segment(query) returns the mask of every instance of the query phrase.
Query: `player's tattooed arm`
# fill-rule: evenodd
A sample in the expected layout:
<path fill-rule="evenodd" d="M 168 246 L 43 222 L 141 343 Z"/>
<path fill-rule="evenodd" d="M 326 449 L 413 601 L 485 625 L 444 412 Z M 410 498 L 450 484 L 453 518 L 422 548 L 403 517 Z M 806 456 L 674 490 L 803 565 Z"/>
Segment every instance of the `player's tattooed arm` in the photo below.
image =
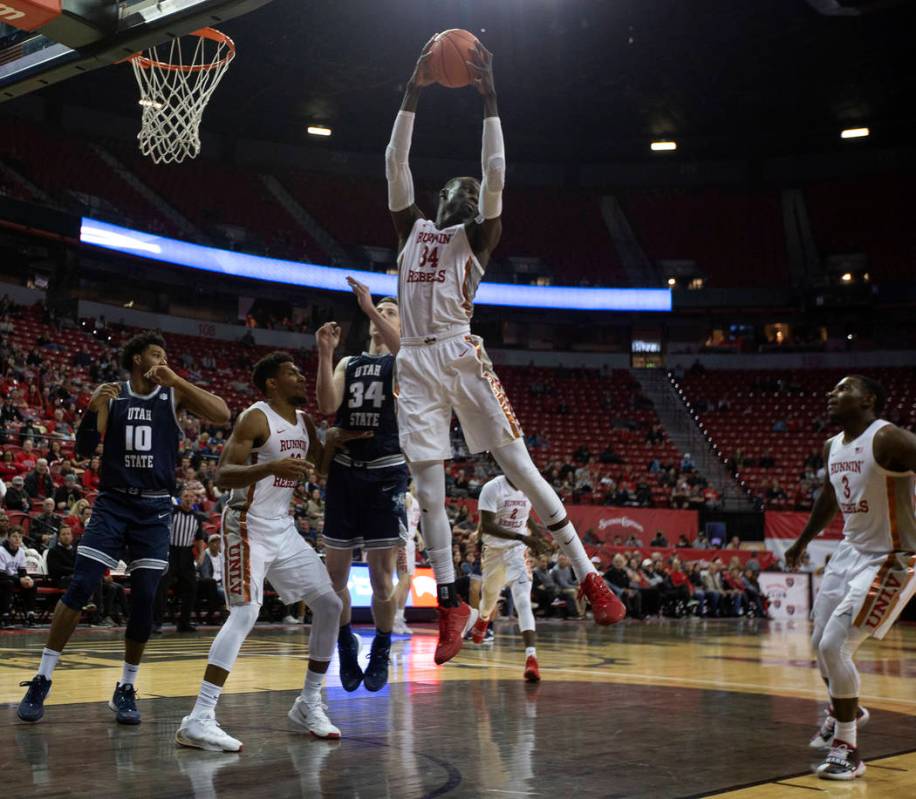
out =
<path fill-rule="evenodd" d="M 339 325 L 332 321 L 321 326 L 316 333 L 316 339 L 319 359 L 316 381 L 316 397 L 319 412 L 326 415 L 331 415 L 336 413 L 342 402 L 344 393 L 345 371 L 349 358 L 342 358 L 333 368 L 333 355 L 340 343 L 341 331 Z"/>
<path fill-rule="evenodd" d="M 253 448 L 266 442 L 270 434 L 267 418 L 261 410 L 251 409 L 241 415 L 223 450 L 217 471 L 216 484 L 223 489 L 244 488 L 272 475 L 289 480 L 302 480 L 307 473 L 309 467 L 306 459 L 293 457 L 253 464 L 248 463 Z"/>
<path fill-rule="evenodd" d="M 169 367 L 165 365 L 158 365 L 149 370 L 144 377 L 162 386 L 173 387 L 176 394 L 176 406 L 187 410 L 199 417 L 218 425 L 228 424 L 231 416 L 228 406 L 222 398 L 191 383 L 178 375 Z"/>
<path fill-rule="evenodd" d="M 799 537 L 789 548 L 784 555 L 785 562 L 787 569 L 795 569 L 800 565 L 802 557 L 808 544 L 823 530 L 828 526 L 839 510 L 835 492 L 826 472 L 824 481 L 820 492 L 815 502 L 808 520 Z M 829 442 L 824 448 L 824 461 L 825 465 L 829 464 Z"/>
<path fill-rule="evenodd" d="M 875 459 L 880 466 L 888 471 L 901 472 L 916 472 L 916 437 L 908 431 L 894 425 L 886 425 L 875 434 L 873 447 Z"/>
<path fill-rule="evenodd" d="M 414 116 L 421 89 L 433 82 L 428 63 L 430 49 L 435 38 L 435 34 L 424 46 L 406 86 L 399 113 L 392 134 L 391 140 L 386 151 L 386 174 L 389 184 L 389 208 L 398 239 L 398 253 L 402 250 L 416 220 L 426 217 L 414 202 L 413 183 L 408 164 L 408 158 Z"/>

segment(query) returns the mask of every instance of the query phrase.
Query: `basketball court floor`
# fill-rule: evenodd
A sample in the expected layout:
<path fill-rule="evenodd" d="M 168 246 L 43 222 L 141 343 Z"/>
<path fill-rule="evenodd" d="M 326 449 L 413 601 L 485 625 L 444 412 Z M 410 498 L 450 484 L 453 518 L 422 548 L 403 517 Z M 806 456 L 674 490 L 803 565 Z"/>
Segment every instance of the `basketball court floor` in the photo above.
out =
<path fill-rule="evenodd" d="M 5 796 L 178 797 L 557 797 L 685 797 L 720 796 L 749 799 L 824 797 L 916 797 L 916 628 L 900 624 L 883 643 L 866 642 L 857 659 L 863 675 L 863 702 L 873 713 L 859 740 L 869 765 L 865 778 L 852 783 L 827 783 L 810 776 L 818 755 L 806 745 L 820 720 L 822 688 L 808 645 L 807 623 L 687 620 L 624 624 L 607 630 L 578 622 L 545 622 L 538 628 L 542 683 L 533 687 L 522 682 L 522 643 L 512 626 L 498 624 L 496 645 L 485 648 L 468 644 L 456 660 L 441 669 L 432 665 L 435 629 L 416 624 L 414 637 L 395 642 L 391 685 L 379 694 L 343 692 L 332 667 L 327 694 L 330 715 L 345 737 L 337 743 L 316 740 L 289 728 L 286 713 L 302 684 L 308 647 L 307 627 L 258 627 L 247 642 L 218 707 L 223 726 L 246 744 L 241 754 L 221 754 L 178 748 L 173 739 L 176 726 L 193 704 L 215 629 L 203 628 L 195 635 L 167 634 L 150 642 L 138 686 L 144 720 L 139 727 L 118 727 L 106 705 L 120 668 L 122 648 L 120 631 L 80 630 L 57 670 L 44 721 L 34 726 L 17 721 L 14 710 L 23 690 L 17 683 L 33 676 L 45 631 L 0 634 L 0 699 L 5 705 L 0 741 Z M 371 630 L 360 628 L 368 645 Z"/>

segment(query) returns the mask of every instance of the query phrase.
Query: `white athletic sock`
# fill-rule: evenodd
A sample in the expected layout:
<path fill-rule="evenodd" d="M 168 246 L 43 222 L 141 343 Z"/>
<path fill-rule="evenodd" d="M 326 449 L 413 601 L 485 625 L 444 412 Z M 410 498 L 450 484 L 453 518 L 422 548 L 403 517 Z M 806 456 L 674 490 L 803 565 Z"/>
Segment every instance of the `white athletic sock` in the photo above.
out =
<path fill-rule="evenodd" d="M 853 747 L 857 747 L 857 730 L 855 721 L 847 722 L 843 722 L 837 721 L 834 733 L 834 741 L 842 741 Z"/>
<path fill-rule="evenodd" d="M 130 664 L 125 661 L 122 665 L 122 673 L 120 681 L 120 685 L 136 685 L 136 678 L 140 668 L 139 664 Z"/>
<path fill-rule="evenodd" d="M 307 704 L 315 704 L 321 701 L 321 691 L 325 675 L 308 669 L 306 675 L 304 686 L 300 695 Z"/>
<path fill-rule="evenodd" d="M 572 567 L 580 583 L 590 573 L 596 570 L 585 550 L 583 545 L 572 523 L 568 523 L 563 528 L 550 533 L 565 555 L 570 559 Z"/>
<path fill-rule="evenodd" d="M 536 648 L 533 646 L 529 647 L 526 647 L 525 651 L 525 655 L 527 659 L 527 657 L 536 656 Z"/>
<path fill-rule="evenodd" d="M 37 674 L 45 677 L 50 680 L 53 672 L 61 656 L 61 652 L 52 650 L 46 647 L 43 650 Z"/>
<path fill-rule="evenodd" d="M 190 715 L 194 718 L 202 718 L 213 717 L 215 714 L 215 709 L 223 688 L 205 680 L 201 684 L 198 697 Z"/>

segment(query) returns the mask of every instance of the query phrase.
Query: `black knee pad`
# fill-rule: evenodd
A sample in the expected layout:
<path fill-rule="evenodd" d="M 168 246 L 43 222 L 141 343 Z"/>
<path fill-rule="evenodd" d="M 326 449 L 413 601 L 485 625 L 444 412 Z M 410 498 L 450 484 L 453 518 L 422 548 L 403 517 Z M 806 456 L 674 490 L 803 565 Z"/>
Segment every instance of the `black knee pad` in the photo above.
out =
<path fill-rule="evenodd" d="M 67 588 L 61 600 L 69 608 L 76 611 L 81 611 L 98 587 L 107 566 L 93 559 L 84 556 L 76 558 L 74 571 Z"/>
<path fill-rule="evenodd" d="M 153 622 L 154 605 L 159 582 L 163 574 L 163 570 L 149 569 L 137 569 L 131 575 L 131 610 L 125 634 L 126 638 L 139 643 L 144 643 L 150 638 Z"/>

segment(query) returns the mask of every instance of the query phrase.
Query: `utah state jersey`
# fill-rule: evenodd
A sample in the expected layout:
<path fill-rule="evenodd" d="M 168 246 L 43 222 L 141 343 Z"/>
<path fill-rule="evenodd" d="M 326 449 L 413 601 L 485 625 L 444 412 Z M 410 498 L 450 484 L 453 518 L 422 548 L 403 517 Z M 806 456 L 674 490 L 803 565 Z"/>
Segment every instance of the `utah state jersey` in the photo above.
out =
<path fill-rule="evenodd" d="M 347 430 L 373 431 L 373 438 L 349 441 L 346 445 L 346 451 L 353 459 L 366 462 L 389 456 L 400 454 L 400 450 L 393 387 L 395 356 L 388 354 L 375 356 L 364 353 L 350 358 L 345 369 L 344 397 L 336 417 L 335 425 Z"/>
<path fill-rule="evenodd" d="M 121 384 L 120 396 L 110 402 L 100 470 L 100 490 L 132 490 L 147 492 L 162 492 L 175 493 L 177 454 L 182 432 L 177 421 L 173 388 L 157 386 L 149 395 L 139 395 L 132 391 L 129 381 Z"/>

